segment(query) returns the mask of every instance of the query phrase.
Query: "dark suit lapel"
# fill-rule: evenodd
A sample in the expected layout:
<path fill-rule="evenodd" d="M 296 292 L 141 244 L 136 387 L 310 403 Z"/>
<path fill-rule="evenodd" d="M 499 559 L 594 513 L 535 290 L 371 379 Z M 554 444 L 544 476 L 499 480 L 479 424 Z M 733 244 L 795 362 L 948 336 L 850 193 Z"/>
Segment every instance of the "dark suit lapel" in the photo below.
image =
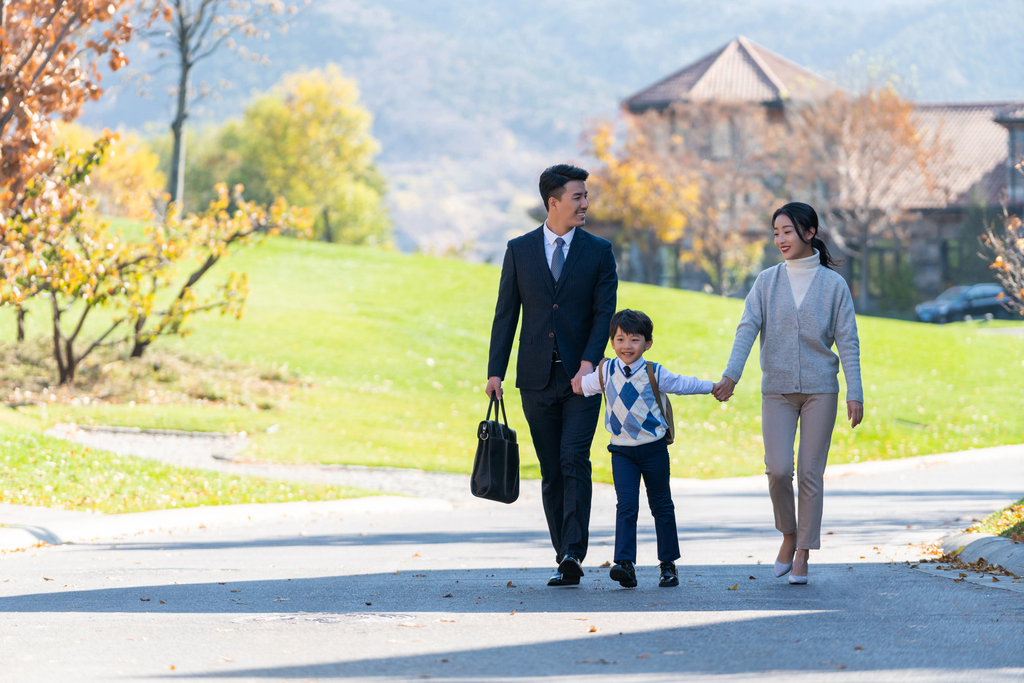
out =
<path fill-rule="evenodd" d="M 554 285 L 553 278 L 551 274 L 550 266 L 547 262 L 546 255 L 543 225 L 534 232 L 534 239 L 535 243 L 532 250 L 539 260 L 541 278 L 545 283 L 548 289 L 550 295 L 554 296 Z M 572 249 L 570 246 L 570 257 Z M 563 277 L 565 270 L 563 267 Z"/>
<path fill-rule="evenodd" d="M 577 227 L 570 245 L 568 256 L 560 277 L 560 281 L 565 282 L 573 267 L 580 257 L 580 253 L 586 249 L 589 234 L 582 230 L 582 228 Z"/>

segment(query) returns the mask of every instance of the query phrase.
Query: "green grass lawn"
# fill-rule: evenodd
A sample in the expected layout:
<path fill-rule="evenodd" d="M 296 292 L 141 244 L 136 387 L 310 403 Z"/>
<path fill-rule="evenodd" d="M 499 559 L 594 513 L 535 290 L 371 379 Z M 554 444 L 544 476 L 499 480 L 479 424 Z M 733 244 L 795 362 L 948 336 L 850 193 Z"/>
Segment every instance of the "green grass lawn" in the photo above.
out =
<path fill-rule="evenodd" d="M 178 467 L 133 457 L 120 456 L 42 435 L 11 412 L 5 412 L 0 420 L 0 503 L 53 507 L 71 510 L 125 513 L 174 508 L 249 503 L 265 503 L 325 500 L 371 495 L 371 492 L 329 485 L 230 475 L 220 472 Z"/>
<path fill-rule="evenodd" d="M 315 386 L 272 410 L 181 406 L 49 406 L 44 417 L 38 408 L 20 409 L 36 420 L 212 430 L 245 430 L 254 437 L 250 455 L 274 460 L 402 466 L 468 473 L 473 461 L 476 423 L 484 417 L 487 349 L 499 271 L 496 266 L 280 238 L 259 247 L 243 249 L 212 274 L 245 269 L 253 289 L 242 321 L 215 316 L 199 321 L 192 337 L 160 341 L 165 347 L 203 354 L 219 354 L 245 362 L 284 363 L 312 378 Z M 935 326 L 861 316 L 862 367 L 866 398 L 866 423 L 851 432 L 842 409 L 831 451 L 831 462 L 875 460 L 1024 442 L 1024 336 L 993 334 L 986 323 Z M 760 430 L 760 375 L 755 348 L 733 401 L 722 405 L 709 396 L 673 398 L 679 437 L 671 448 L 676 476 L 707 478 L 763 472 Z M 743 301 L 623 282 L 617 304 L 646 311 L 655 320 L 655 344 L 647 356 L 678 372 L 718 380 L 726 362 Z M 520 435 L 525 476 L 540 476 L 516 391 L 507 391 L 510 422 Z M 596 480 L 611 481 L 606 432 L 599 428 L 593 450 Z M 13 314 L 0 315 L 0 337 L 14 338 Z M 45 314 L 30 315 L 31 332 L 44 334 Z"/>

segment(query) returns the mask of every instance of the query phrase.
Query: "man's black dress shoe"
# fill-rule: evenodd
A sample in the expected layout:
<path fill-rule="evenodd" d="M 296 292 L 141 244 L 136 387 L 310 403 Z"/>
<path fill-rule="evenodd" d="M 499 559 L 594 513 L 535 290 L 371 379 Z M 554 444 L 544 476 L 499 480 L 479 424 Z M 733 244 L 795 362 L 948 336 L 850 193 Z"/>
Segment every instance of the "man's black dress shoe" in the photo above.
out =
<path fill-rule="evenodd" d="M 556 571 L 546 584 L 549 586 L 572 586 L 579 585 L 580 581 L 580 577 L 568 577 L 559 572 Z"/>
<path fill-rule="evenodd" d="M 633 563 L 628 561 L 622 561 L 615 564 L 610 571 L 609 576 L 610 579 L 618 582 L 621 586 L 631 588 L 637 586 L 635 570 Z"/>
<path fill-rule="evenodd" d="M 570 555 L 566 555 L 559 565 L 557 571 L 562 575 L 563 579 L 574 579 L 577 584 L 580 578 L 584 575 L 580 560 Z"/>
<path fill-rule="evenodd" d="M 660 574 L 659 587 L 674 587 L 679 585 L 677 570 L 673 562 L 661 562 L 660 567 Z"/>

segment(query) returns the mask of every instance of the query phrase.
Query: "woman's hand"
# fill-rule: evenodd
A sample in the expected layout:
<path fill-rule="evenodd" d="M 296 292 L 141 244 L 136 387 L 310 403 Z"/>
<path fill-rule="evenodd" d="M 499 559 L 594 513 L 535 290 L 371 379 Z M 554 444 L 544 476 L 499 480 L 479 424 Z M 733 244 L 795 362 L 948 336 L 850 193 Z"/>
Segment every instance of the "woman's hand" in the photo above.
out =
<path fill-rule="evenodd" d="M 863 403 L 856 401 L 847 401 L 848 419 L 851 419 L 851 429 L 857 427 L 863 420 Z"/>
<path fill-rule="evenodd" d="M 713 385 L 712 395 L 719 401 L 726 401 L 733 395 L 736 383 L 732 378 L 723 375 L 722 379 L 717 383 Z"/>

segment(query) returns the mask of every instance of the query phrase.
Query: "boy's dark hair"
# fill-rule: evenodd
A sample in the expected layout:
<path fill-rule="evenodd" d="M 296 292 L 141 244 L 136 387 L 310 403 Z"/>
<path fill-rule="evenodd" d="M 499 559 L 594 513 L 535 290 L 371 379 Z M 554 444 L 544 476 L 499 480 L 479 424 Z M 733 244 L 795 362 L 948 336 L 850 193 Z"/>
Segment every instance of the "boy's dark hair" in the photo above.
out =
<path fill-rule="evenodd" d="M 647 315 L 640 311 L 629 309 L 624 309 L 615 313 L 611 320 L 609 333 L 609 337 L 613 339 L 620 328 L 624 334 L 631 335 L 642 335 L 646 341 L 652 341 L 653 329 L 653 322 Z"/>
<path fill-rule="evenodd" d="M 549 212 L 549 197 L 561 199 L 566 184 L 572 180 L 586 181 L 590 174 L 584 169 L 568 164 L 558 164 L 545 169 L 540 176 L 539 188 L 545 210 Z"/>

